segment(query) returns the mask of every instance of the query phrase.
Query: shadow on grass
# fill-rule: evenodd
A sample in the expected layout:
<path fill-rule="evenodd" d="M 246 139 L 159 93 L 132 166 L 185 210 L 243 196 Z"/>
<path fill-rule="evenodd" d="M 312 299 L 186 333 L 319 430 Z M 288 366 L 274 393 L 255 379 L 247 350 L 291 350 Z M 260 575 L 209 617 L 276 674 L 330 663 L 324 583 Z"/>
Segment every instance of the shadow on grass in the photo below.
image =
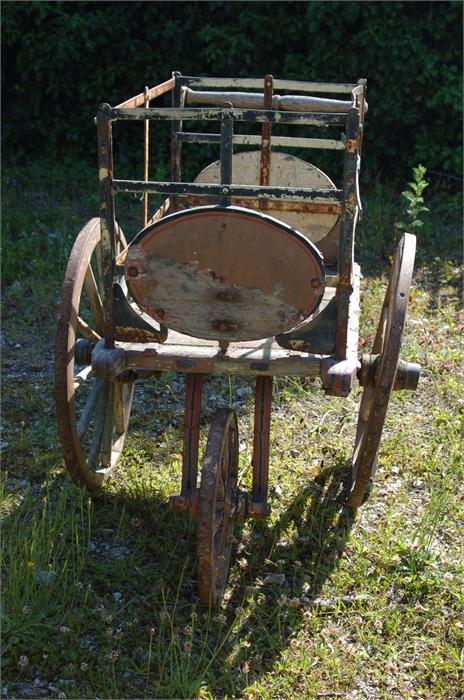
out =
<path fill-rule="evenodd" d="M 196 586 L 195 527 L 186 517 L 174 514 L 149 484 L 129 492 L 104 493 L 91 499 L 59 475 L 50 479 L 42 499 L 29 492 L 21 503 L 5 518 L 4 532 L 11 540 L 4 560 L 7 621 L 3 628 L 4 654 L 4 683 L 12 682 L 17 696 L 36 676 L 48 678 L 74 697 L 150 698 L 196 697 L 202 689 L 221 697 L 227 693 L 234 697 L 271 668 L 304 621 L 304 608 L 309 609 L 336 568 L 350 533 L 352 518 L 341 505 L 345 467 L 340 464 L 322 468 L 315 481 L 298 493 L 274 523 L 252 522 L 243 529 L 248 565 L 245 571 L 233 562 L 227 600 L 219 611 L 212 614 L 198 605 Z M 30 667 L 17 670 L 25 649 Z M 271 573 L 281 571 L 281 584 L 275 583 Z"/>

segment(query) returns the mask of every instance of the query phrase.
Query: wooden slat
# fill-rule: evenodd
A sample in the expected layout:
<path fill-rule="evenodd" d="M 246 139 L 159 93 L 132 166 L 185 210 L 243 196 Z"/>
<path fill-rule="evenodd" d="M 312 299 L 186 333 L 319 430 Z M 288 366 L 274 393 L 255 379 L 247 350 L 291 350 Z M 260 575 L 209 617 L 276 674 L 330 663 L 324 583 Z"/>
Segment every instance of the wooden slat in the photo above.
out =
<path fill-rule="evenodd" d="M 269 109 L 289 111 L 320 112 L 334 112 L 347 113 L 354 105 L 353 101 L 332 99 L 311 96 L 293 95 L 285 96 L 274 94 L 269 105 L 264 105 L 264 93 L 224 92 L 217 92 L 191 90 L 187 88 L 185 92 L 185 105 L 198 105 L 221 106 L 227 102 L 237 108 L 260 109 Z"/>
<path fill-rule="evenodd" d="M 272 338 L 264 340 L 245 343 L 231 343 L 225 353 L 221 351 L 217 343 L 204 341 L 170 331 L 167 344 L 151 344 L 142 346 L 135 344 L 124 344 L 128 369 L 146 369 L 162 371 L 195 372 L 204 372 L 218 374 L 238 374 L 250 376 L 271 375 L 284 376 L 289 375 L 319 377 L 323 356 L 282 349 Z"/>
<path fill-rule="evenodd" d="M 227 109 L 228 114 L 236 121 L 261 123 L 266 122 L 285 124 L 295 124 L 324 127 L 333 126 L 342 126 L 346 120 L 346 115 L 339 113 L 326 113 L 314 112 L 310 113 L 291 111 L 245 109 Z M 172 108 L 122 108 L 111 108 L 111 120 L 139 120 L 148 119 L 158 121 L 172 121 L 181 119 L 215 121 L 221 121 L 225 109 L 210 108 L 206 107 Z"/>
<path fill-rule="evenodd" d="M 149 89 L 147 93 L 148 100 L 151 100 L 173 89 L 175 84 L 175 78 L 170 79 Z M 142 92 L 135 96 L 124 101 L 116 106 L 116 108 L 136 108 L 144 104 L 146 92 Z"/>
<path fill-rule="evenodd" d="M 327 93 L 351 93 L 357 86 L 357 84 L 343 83 L 312 82 L 291 80 L 280 80 L 276 79 L 274 82 L 275 89 L 297 91 L 308 93 L 312 92 Z M 240 88 L 247 89 L 262 88 L 262 78 L 253 79 L 237 78 L 218 78 L 182 76 L 178 79 L 181 84 L 197 87 L 208 87 L 228 89 Z"/>
<path fill-rule="evenodd" d="M 272 136 L 272 147 L 302 148 L 317 149 L 344 150 L 345 146 L 343 141 L 332 139 L 326 139 L 290 137 L 282 137 Z M 175 134 L 175 140 L 187 143 L 220 143 L 220 135 L 194 132 L 179 132 Z M 234 135 L 233 139 L 233 143 L 237 145 L 260 145 L 261 137 L 256 135 Z"/>

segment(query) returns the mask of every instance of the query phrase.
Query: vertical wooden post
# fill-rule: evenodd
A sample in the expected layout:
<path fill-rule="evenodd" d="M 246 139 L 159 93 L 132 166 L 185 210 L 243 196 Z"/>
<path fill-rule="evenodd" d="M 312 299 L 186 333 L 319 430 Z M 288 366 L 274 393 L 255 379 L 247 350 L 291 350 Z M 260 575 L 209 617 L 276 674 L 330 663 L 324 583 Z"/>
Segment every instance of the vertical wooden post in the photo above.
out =
<path fill-rule="evenodd" d="M 361 156 L 363 137 L 364 127 L 365 107 L 366 103 L 367 83 L 367 79 L 361 78 L 357 82 L 362 88 L 361 96 L 359 102 L 359 112 L 360 126 L 359 147 L 358 152 Z"/>
<path fill-rule="evenodd" d="M 232 167 L 233 145 L 233 120 L 227 112 L 223 112 L 221 122 L 220 164 L 220 181 L 221 185 L 230 185 L 232 181 Z M 225 192 L 225 196 L 221 198 L 221 203 L 227 206 L 231 201 L 230 197 Z M 226 110 L 232 108 L 232 103 L 226 102 L 222 107 Z"/>
<path fill-rule="evenodd" d="M 176 140 L 176 134 L 182 130 L 182 120 L 173 120 L 171 128 L 171 182 L 181 182 L 181 142 Z M 175 80 L 175 85 L 171 93 L 172 107 L 180 108 L 182 101 L 182 93 L 180 83 L 178 79 L 182 74 L 176 71 L 171 74 Z M 170 195 L 171 202 L 170 209 L 172 213 L 178 210 L 179 202 L 178 195 Z"/>
<path fill-rule="evenodd" d="M 112 187 L 113 177 L 113 161 L 112 140 L 111 109 L 108 104 L 102 104 L 99 108 L 97 115 L 98 165 L 99 171 L 99 205 L 101 236 L 101 268 L 102 272 L 100 290 L 102 298 L 105 343 L 105 347 L 109 349 L 114 348 L 115 330 L 115 316 L 113 290 L 116 268 L 115 254 L 116 248 L 116 239 L 114 201 L 114 196 Z"/>
<path fill-rule="evenodd" d="M 270 512 L 267 504 L 269 457 L 270 428 L 273 376 L 258 376 L 256 382 L 253 451 L 252 462 L 253 472 L 252 495 L 249 512 L 254 517 L 266 516 Z"/>
<path fill-rule="evenodd" d="M 359 112 L 358 108 L 353 108 L 347 113 L 343 181 L 343 193 L 340 241 L 338 259 L 338 269 L 339 279 L 336 293 L 337 307 L 336 356 L 341 359 L 347 359 L 347 341 L 349 314 L 349 303 L 352 290 L 352 270 L 354 250 L 354 234 L 358 213 L 358 209 L 356 183 L 357 169 L 358 164 Z"/>
<path fill-rule="evenodd" d="M 184 417 L 183 442 L 182 480 L 181 491 L 181 497 L 189 498 L 194 495 L 197 484 L 199 443 L 199 437 L 201 413 L 201 404 L 202 390 L 204 378 L 204 374 L 188 374 L 186 378 L 186 387 Z"/>

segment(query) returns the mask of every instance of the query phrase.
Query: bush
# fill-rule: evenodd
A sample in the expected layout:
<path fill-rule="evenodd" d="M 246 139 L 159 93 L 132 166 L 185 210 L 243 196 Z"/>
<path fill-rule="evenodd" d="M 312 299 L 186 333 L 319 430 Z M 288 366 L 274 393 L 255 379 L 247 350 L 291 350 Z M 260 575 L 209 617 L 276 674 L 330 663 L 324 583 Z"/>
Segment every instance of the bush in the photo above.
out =
<path fill-rule="evenodd" d="M 365 160 L 371 177 L 378 172 L 402 184 L 415 164 L 421 162 L 430 170 L 461 176 L 462 152 L 460 145 L 462 12 L 460 2 L 398 2 L 394 3 L 354 2 L 307 3 L 290 1 L 269 3 L 229 2 L 131 2 L 45 2 L 5 3 L 2 8 L 4 64 L 4 145 L 9 157 L 54 150 L 58 157 L 65 153 L 95 158 L 93 117 L 101 101 L 113 104 L 167 78 L 173 68 L 187 74 L 238 76 L 262 76 L 269 71 L 278 77 L 335 81 L 354 81 L 360 77 L 368 78 L 369 111 L 365 142 Z"/>

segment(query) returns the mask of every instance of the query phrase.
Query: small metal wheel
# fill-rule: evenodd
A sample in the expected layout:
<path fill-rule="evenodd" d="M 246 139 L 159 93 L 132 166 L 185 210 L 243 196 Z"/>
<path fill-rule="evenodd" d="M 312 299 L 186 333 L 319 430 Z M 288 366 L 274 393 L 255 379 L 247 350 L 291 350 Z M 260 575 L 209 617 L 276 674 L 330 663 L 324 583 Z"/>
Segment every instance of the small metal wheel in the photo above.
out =
<path fill-rule="evenodd" d="M 375 472 L 380 441 L 389 401 L 396 377 L 412 279 L 416 245 L 416 237 L 411 234 L 405 234 L 399 243 L 395 255 L 389 281 L 371 354 L 379 356 L 378 368 L 373 381 L 364 388 L 361 399 L 351 473 L 351 482 L 347 505 L 352 508 L 360 507 L 368 498 L 372 485 L 372 480 Z"/>
<path fill-rule="evenodd" d="M 230 562 L 236 511 L 238 459 L 238 428 L 235 412 L 230 409 L 219 409 L 214 416 L 210 427 L 206 449 L 204 454 L 198 502 L 197 537 L 198 573 L 198 585 L 201 602 L 210 609 L 220 604 L 226 584 Z"/>
<path fill-rule="evenodd" d="M 120 459 L 126 434 L 133 396 L 133 381 L 123 382 L 93 375 L 90 362 L 92 347 L 103 335 L 103 311 L 101 297 L 101 252 L 100 219 L 94 218 L 88 222 L 80 232 L 71 252 L 59 303 L 55 356 L 55 397 L 59 434 L 64 454 L 65 463 L 73 481 L 92 490 L 100 487 L 110 476 Z M 118 228 L 117 255 L 127 246 L 122 233 Z"/>

